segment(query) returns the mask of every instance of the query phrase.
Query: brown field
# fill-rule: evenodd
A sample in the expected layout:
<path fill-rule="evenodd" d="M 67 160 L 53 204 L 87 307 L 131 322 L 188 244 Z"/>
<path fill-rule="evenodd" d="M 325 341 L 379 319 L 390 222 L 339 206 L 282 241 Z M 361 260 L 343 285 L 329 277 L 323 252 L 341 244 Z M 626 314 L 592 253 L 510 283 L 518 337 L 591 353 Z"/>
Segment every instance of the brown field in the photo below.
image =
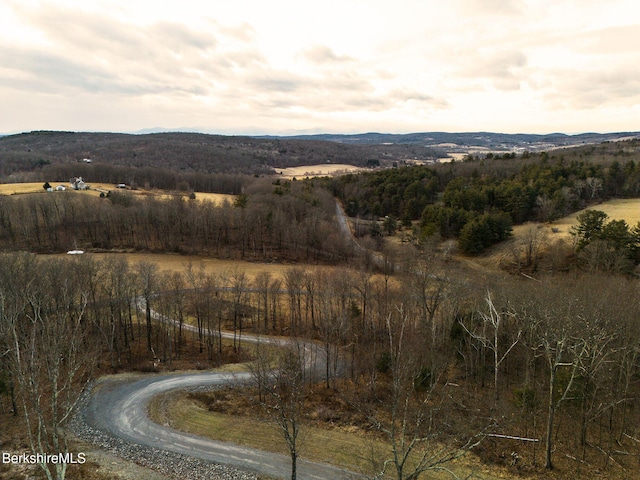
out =
<path fill-rule="evenodd" d="M 0 184 L 0 195 L 28 194 L 39 193 L 47 193 L 43 188 L 44 182 L 33 182 L 31 183 L 16 183 Z M 104 192 L 113 191 L 119 191 L 114 184 L 106 183 L 90 183 L 91 188 L 84 191 L 75 191 L 70 189 L 68 182 L 63 181 L 59 182 L 49 182 L 54 189 L 60 185 L 64 186 L 68 189 L 63 192 L 59 192 L 55 191 L 50 193 L 61 195 L 69 192 L 97 196 Z M 212 202 L 216 204 L 221 204 L 226 201 L 231 202 L 235 199 L 235 195 L 201 192 L 195 192 L 196 200 Z M 186 192 L 167 193 L 166 191 L 158 190 L 146 190 L 142 189 L 132 190 L 126 189 L 125 191 L 134 195 L 147 196 L 156 196 L 162 198 L 171 198 L 176 195 L 183 196 L 188 196 Z"/>
<path fill-rule="evenodd" d="M 18 183 L 0 184 L 0 194 L 3 195 L 24 194 L 27 193 L 46 193 L 43 187 L 44 182 L 39 182 L 35 183 Z M 60 185 L 68 186 L 68 182 L 55 182 L 50 184 L 54 188 Z"/>
<path fill-rule="evenodd" d="M 166 254 L 138 253 L 93 253 L 89 252 L 81 256 L 74 256 L 79 260 L 88 257 L 99 260 L 103 260 L 107 258 L 123 257 L 131 264 L 142 262 L 156 263 L 159 269 L 170 272 L 179 271 L 184 271 L 189 262 L 197 269 L 201 263 L 207 273 L 229 273 L 240 272 L 245 274 L 249 279 L 253 279 L 258 274 L 265 271 L 270 272 L 274 277 L 283 278 L 285 272 L 292 267 L 330 269 L 336 267 L 299 264 L 268 263 L 254 262 L 243 260 L 219 259 L 190 255 Z M 50 255 L 41 255 L 42 257 L 59 258 L 73 257 L 65 254 L 52 254 Z"/>
<path fill-rule="evenodd" d="M 547 226 L 550 234 L 557 235 L 569 236 L 571 227 L 578 224 L 576 217 L 586 210 L 599 210 L 604 212 L 609 216 L 609 220 L 625 220 L 628 225 L 635 226 L 640 220 L 640 199 L 618 199 L 612 200 L 596 205 L 591 206 L 586 209 L 550 223 Z M 559 230 L 555 233 L 551 232 L 551 228 Z"/>
<path fill-rule="evenodd" d="M 335 176 L 348 173 L 356 173 L 366 169 L 346 164 L 317 164 L 319 165 L 314 165 L 285 168 L 275 168 L 277 174 L 281 174 L 283 178 L 300 178 L 318 176 Z"/>
<path fill-rule="evenodd" d="M 525 238 L 529 235 L 532 228 L 537 229 L 538 233 L 542 235 L 543 243 L 549 246 L 553 245 L 557 242 L 564 243 L 570 251 L 572 243 L 571 228 L 578 224 L 577 219 L 578 215 L 588 209 L 604 211 L 608 215 L 610 220 L 624 220 L 632 227 L 638 224 L 640 220 L 640 199 L 615 199 L 592 206 L 552 222 L 546 223 L 531 222 L 513 227 L 513 237 L 509 241 L 498 244 L 489 249 L 486 253 L 473 258 L 462 256 L 456 257 L 464 261 L 465 265 L 477 271 L 488 271 L 495 270 L 497 266 L 507 264 L 512 260 L 514 246 L 521 245 Z"/>
<path fill-rule="evenodd" d="M 640 222 L 640 199 L 616 199 L 592 206 L 552 222 L 546 223 L 528 223 L 521 225 L 517 225 L 513 227 L 513 237 L 516 239 L 523 237 L 532 227 L 538 228 L 542 233 L 546 235 L 549 241 L 553 241 L 557 239 L 571 240 L 571 227 L 578 225 L 577 216 L 587 210 L 599 210 L 605 212 L 609 217 L 608 221 L 615 220 L 625 220 L 627 224 L 632 227 L 636 225 Z"/>

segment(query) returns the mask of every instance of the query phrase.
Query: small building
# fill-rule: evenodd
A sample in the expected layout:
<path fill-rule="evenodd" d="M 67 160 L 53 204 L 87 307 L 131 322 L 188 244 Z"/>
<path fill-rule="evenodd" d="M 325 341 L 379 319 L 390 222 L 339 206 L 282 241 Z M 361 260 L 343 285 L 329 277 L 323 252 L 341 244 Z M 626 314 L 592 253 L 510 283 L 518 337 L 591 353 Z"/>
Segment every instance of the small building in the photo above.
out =
<path fill-rule="evenodd" d="M 126 184 L 124 183 L 120 183 L 116 185 L 116 187 L 122 189 L 126 188 Z"/>
<path fill-rule="evenodd" d="M 56 191 L 65 191 L 66 189 L 66 187 L 62 185 L 60 185 L 55 188 Z"/>
<path fill-rule="evenodd" d="M 71 187 L 75 190 L 86 190 L 89 186 L 83 181 L 82 177 L 75 177 L 71 179 L 70 178 L 70 183 Z"/>

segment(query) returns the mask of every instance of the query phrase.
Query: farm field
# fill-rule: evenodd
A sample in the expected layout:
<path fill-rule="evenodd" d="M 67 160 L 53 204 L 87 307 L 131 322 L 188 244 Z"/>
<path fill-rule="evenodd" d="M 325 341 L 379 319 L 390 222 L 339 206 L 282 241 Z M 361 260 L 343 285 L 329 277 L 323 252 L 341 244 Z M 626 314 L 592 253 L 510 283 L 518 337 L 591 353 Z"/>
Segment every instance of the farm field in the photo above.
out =
<path fill-rule="evenodd" d="M 43 182 L 32 182 L 30 183 L 12 183 L 0 184 L 0 195 L 34 194 L 35 193 L 47 193 L 43 188 Z M 61 185 L 68 189 L 64 192 L 49 192 L 55 194 L 63 194 L 70 192 L 87 195 L 98 196 L 104 192 L 118 190 L 114 184 L 102 183 L 91 183 L 91 189 L 80 191 L 70 190 L 68 182 L 50 182 L 53 189 Z M 212 203 L 221 204 L 225 201 L 233 202 L 235 195 L 203 192 L 195 192 L 196 200 L 214 202 Z M 146 190 L 142 189 L 132 190 L 127 189 L 126 192 L 136 195 L 145 196 L 157 196 L 161 198 L 171 198 L 175 195 L 169 194 L 165 191 L 157 190 Z M 186 193 L 179 194 L 186 196 Z"/>
<path fill-rule="evenodd" d="M 544 226 L 549 229 L 549 233 L 555 235 L 561 235 L 569 238 L 571 226 L 577 225 L 577 216 L 586 210 L 597 210 L 605 212 L 609 216 L 609 220 L 625 220 L 628 225 L 635 226 L 640 220 L 640 199 L 636 198 L 630 199 L 615 199 L 592 206 L 546 225 Z M 551 228 L 558 230 L 555 234 L 551 232 Z"/>
<path fill-rule="evenodd" d="M 628 225 L 634 227 L 640 220 L 640 199 L 635 198 L 631 199 L 615 199 L 595 205 L 589 207 L 557 220 L 546 223 L 529 223 L 513 226 L 513 238 L 517 240 L 521 238 L 528 233 L 532 226 L 537 228 L 551 241 L 558 239 L 571 240 L 571 227 L 578 225 L 577 216 L 587 210 L 597 210 L 605 212 L 609 216 L 609 220 L 625 220 Z M 499 244 L 496 248 L 500 248 Z"/>
<path fill-rule="evenodd" d="M 12 195 L 16 194 L 39 193 L 45 193 L 45 190 L 43 188 L 43 182 L 36 182 L 34 183 L 10 183 L 0 184 L 0 195 Z M 63 185 L 66 187 L 68 186 L 68 182 L 55 182 L 50 185 L 55 189 L 59 185 Z"/>
<path fill-rule="evenodd" d="M 206 273 L 232 273 L 236 272 L 243 273 L 250 279 L 254 279 L 257 274 L 266 271 L 270 272 L 273 276 L 282 279 L 286 271 L 292 267 L 322 269 L 332 269 L 337 267 L 312 265 L 250 262 L 245 260 L 219 259 L 197 256 L 170 254 L 136 253 L 86 253 L 82 256 L 75 256 L 80 262 L 84 258 L 88 257 L 98 260 L 104 260 L 108 258 L 123 257 L 131 264 L 145 262 L 157 264 L 159 269 L 170 272 L 179 271 L 184 271 L 190 261 L 196 269 L 202 263 Z M 68 254 L 48 254 L 40 256 L 52 258 L 69 258 Z"/>
<path fill-rule="evenodd" d="M 319 164 L 317 165 L 313 165 L 284 168 L 275 168 L 276 172 L 285 178 L 301 178 L 315 176 L 332 176 L 350 173 L 357 173 L 366 169 L 346 164 Z"/>

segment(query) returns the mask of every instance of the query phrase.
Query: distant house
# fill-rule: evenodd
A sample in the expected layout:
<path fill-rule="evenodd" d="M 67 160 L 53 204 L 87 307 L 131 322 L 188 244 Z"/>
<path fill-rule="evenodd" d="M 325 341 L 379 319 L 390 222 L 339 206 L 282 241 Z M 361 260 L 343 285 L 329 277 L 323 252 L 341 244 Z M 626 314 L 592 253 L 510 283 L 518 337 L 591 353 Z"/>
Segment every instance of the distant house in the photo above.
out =
<path fill-rule="evenodd" d="M 75 178 L 70 179 L 70 183 L 71 187 L 75 190 L 86 190 L 89 186 L 83 181 L 82 177 L 73 177 Z"/>
<path fill-rule="evenodd" d="M 122 189 L 126 188 L 126 184 L 124 183 L 120 183 L 116 185 L 116 187 Z"/>

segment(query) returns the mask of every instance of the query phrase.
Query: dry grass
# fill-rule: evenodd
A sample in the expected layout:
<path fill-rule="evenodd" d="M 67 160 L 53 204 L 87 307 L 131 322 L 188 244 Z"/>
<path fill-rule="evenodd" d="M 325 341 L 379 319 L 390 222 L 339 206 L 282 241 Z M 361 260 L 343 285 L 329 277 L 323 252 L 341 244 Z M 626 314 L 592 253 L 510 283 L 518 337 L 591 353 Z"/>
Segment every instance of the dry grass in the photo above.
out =
<path fill-rule="evenodd" d="M 114 252 L 98 253 L 86 252 L 84 258 L 90 257 L 97 260 L 104 260 L 112 258 L 123 258 L 132 266 L 140 262 L 155 263 L 160 271 L 177 272 L 184 272 L 190 262 L 196 269 L 203 265 L 205 273 L 227 275 L 237 273 L 244 273 L 249 280 L 253 280 L 260 272 L 269 272 L 274 279 L 283 279 L 286 272 L 293 267 L 302 268 L 309 270 L 314 269 L 330 270 L 340 268 L 326 265 L 318 265 L 250 262 L 245 260 L 230 260 L 205 257 L 194 255 L 183 255 L 164 253 L 144 253 Z M 70 255 L 63 254 L 44 254 L 40 257 L 61 258 L 66 258 Z"/>
<path fill-rule="evenodd" d="M 572 226 L 577 225 L 577 216 L 586 210 L 597 210 L 605 212 L 609 216 L 609 220 L 625 220 L 629 226 L 635 226 L 640 220 L 640 199 L 615 199 L 595 205 L 553 222 L 548 225 L 549 231 L 555 235 L 561 235 L 566 237 L 570 237 L 570 230 Z M 556 229 L 558 232 L 551 232 L 551 229 Z"/>
<path fill-rule="evenodd" d="M 196 200 L 205 201 L 211 202 L 217 205 L 221 205 L 225 202 L 233 203 L 236 197 L 235 195 L 225 194 L 210 193 L 200 192 L 195 192 Z"/>
<path fill-rule="evenodd" d="M 0 184 L 0 195 L 30 194 L 37 193 L 46 193 L 43 187 L 44 182 L 33 182 L 31 183 L 14 183 Z M 83 191 L 77 191 L 70 189 L 70 185 L 65 181 L 49 182 L 53 189 L 60 185 L 64 186 L 68 189 L 63 192 L 52 192 L 58 194 L 64 194 L 70 192 L 74 194 L 81 194 L 93 196 L 98 196 L 102 193 L 113 191 L 120 191 L 114 184 L 106 183 L 90 183 L 91 188 Z M 136 196 L 153 196 L 166 199 L 178 196 L 187 197 L 189 193 L 183 192 L 175 192 L 169 193 L 163 190 L 149 190 L 141 189 L 131 190 L 121 190 Z M 201 192 L 195 192 L 196 200 L 212 202 L 219 205 L 225 202 L 233 202 L 236 195 Z"/>
<path fill-rule="evenodd" d="M 185 270 L 190 261 L 195 269 L 202 264 L 206 273 L 243 273 L 250 279 L 254 279 L 258 273 L 268 271 L 275 278 L 282 279 L 286 271 L 293 267 L 331 270 L 338 267 L 298 264 L 265 263 L 226 259 L 219 259 L 190 255 L 141 253 L 123 253 L 111 252 L 107 253 L 85 253 L 85 256 L 100 260 L 123 257 L 132 265 L 141 262 L 156 263 L 159 269 L 172 272 Z M 62 258 L 68 258 L 66 254 L 48 254 L 41 257 Z"/>
<path fill-rule="evenodd" d="M 572 243 L 571 228 L 578 224 L 577 216 L 586 210 L 599 210 L 604 212 L 609 216 L 609 220 L 625 220 L 629 226 L 635 226 L 640 220 L 640 199 L 616 199 L 592 206 L 552 222 L 546 223 L 531 222 L 513 227 L 513 235 L 511 239 L 494 246 L 485 253 L 476 257 L 457 256 L 466 266 L 478 271 L 495 271 L 499 266 L 507 264 L 512 261 L 514 247 L 518 248 L 534 228 L 543 239 L 543 243 L 549 246 L 563 244 L 570 250 Z"/>
<path fill-rule="evenodd" d="M 24 194 L 29 193 L 45 193 L 43 186 L 44 182 L 39 182 L 35 183 L 18 183 L 0 184 L 0 194 L 3 195 Z M 55 182 L 50 185 L 54 188 L 59 185 L 63 185 L 62 182 Z M 67 182 L 63 183 L 67 187 Z"/>
<path fill-rule="evenodd" d="M 149 416 L 157 423 L 183 431 L 217 440 L 282 454 L 288 454 L 286 445 L 280 433 L 275 425 L 264 419 L 257 419 L 255 415 L 227 414 L 209 411 L 185 392 L 174 392 L 155 397 L 149 404 Z M 388 451 L 388 446 L 383 442 L 367 435 L 360 429 L 353 428 L 349 429 L 328 428 L 306 425 L 302 431 L 301 456 L 312 461 L 327 463 L 361 473 L 371 473 L 372 452 L 376 452 L 376 461 Z M 496 469 L 495 474 L 485 467 L 471 454 L 447 466 L 461 475 L 463 471 L 474 470 L 486 479 L 505 478 L 501 469 Z M 238 395 L 238 410 L 251 409 L 251 407 L 243 404 L 250 401 Z M 432 473 L 429 478 L 437 479 L 451 478 L 445 474 Z"/>
<path fill-rule="evenodd" d="M 335 176 L 348 173 L 356 173 L 366 169 L 347 164 L 320 164 L 306 166 L 283 168 L 275 168 L 276 172 L 286 178 L 300 178 L 318 176 Z"/>

